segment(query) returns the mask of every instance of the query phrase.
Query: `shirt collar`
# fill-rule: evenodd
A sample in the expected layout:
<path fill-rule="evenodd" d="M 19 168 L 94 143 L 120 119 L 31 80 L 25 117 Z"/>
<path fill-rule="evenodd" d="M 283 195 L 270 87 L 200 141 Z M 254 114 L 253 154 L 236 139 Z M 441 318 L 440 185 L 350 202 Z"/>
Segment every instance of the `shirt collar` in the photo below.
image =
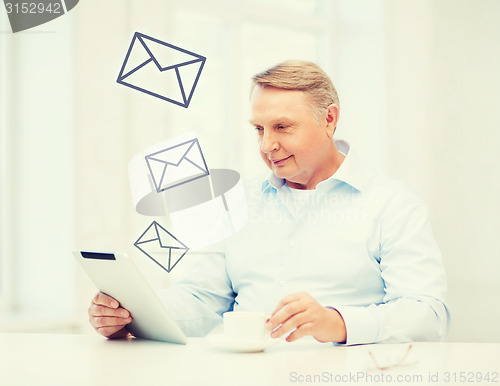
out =
<path fill-rule="evenodd" d="M 369 178 L 369 173 L 349 144 L 349 143 L 343 140 L 337 140 L 335 143 L 336 148 L 341 152 L 346 155 L 345 159 L 335 173 L 328 179 L 319 183 L 318 186 L 331 180 L 341 181 L 351 186 L 361 192 L 365 189 Z"/>
<path fill-rule="evenodd" d="M 318 184 L 316 188 L 322 189 L 337 185 L 339 181 L 347 184 L 351 186 L 355 189 L 361 192 L 366 188 L 369 176 L 366 169 L 350 146 L 349 143 L 343 140 L 335 140 L 335 147 L 341 152 L 346 155 L 345 159 L 337 170 L 332 176 Z M 273 172 L 269 176 L 262 186 L 263 191 L 270 188 L 273 188 L 278 191 L 287 186 L 285 180 L 276 176 Z"/>

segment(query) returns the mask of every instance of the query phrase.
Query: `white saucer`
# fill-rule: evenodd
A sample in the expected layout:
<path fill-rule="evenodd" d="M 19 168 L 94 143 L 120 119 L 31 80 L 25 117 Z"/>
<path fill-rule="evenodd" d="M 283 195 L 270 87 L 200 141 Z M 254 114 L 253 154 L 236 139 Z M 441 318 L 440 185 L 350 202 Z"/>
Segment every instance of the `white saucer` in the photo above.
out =
<path fill-rule="evenodd" d="M 206 337 L 209 343 L 215 347 L 226 351 L 247 353 L 254 352 L 260 352 L 270 347 L 279 342 L 279 339 L 274 339 L 268 338 L 260 341 L 246 340 L 238 340 L 227 336 L 223 334 L 213 334 Z"/>

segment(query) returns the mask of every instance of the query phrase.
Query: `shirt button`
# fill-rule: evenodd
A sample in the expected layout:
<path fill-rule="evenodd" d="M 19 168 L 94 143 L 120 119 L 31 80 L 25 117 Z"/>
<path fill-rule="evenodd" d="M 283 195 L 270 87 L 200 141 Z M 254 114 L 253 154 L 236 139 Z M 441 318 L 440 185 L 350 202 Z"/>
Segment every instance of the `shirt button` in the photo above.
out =
<path fill-rule="evenodd" d="M 280 280 L 279 283 L 280 286 L 283 287 L 284 287 L 286 283 L 285 282 L 284 280 Z"/>
<path fill-rule="evenodd" d="M 296 244 L 295 241 L 292 241 L 289 243 L 290 247 L 295 247 Z"/>

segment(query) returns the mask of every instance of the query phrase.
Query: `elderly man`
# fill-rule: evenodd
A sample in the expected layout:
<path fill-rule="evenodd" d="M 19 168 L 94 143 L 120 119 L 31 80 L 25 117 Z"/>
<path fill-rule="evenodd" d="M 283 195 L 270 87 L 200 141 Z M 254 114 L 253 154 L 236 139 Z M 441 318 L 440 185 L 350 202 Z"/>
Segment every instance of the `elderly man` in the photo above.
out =
<path fill-rule="evenodd" d="M 200 260 L 185 278 L 159 294 L 174 318 L 188 335 L 197 336 L 205 334 L 220 323 L 222 313 L 228 310 L 261 311 L 271 315 L 267 325 L 273 337 L 287 336 L 288 342 L 309 335 L 319 341 L 352 344 L 422 340 L 441 340 L 448 330 L 449 316 L 445 303 L 446 283 L 440 252 L 432 236 L 426 208 L 421 201 L 400 183 L 378 175 L 360 162 L 347 143 L 333 140 L 339 116 L 338 95 L 329 77 L 314 63 L 289 60 L 255 76 L 251 100 L 251 123 L 257 134 L 261 157 L 272 172 L 266 181 L 248 190 L 249 220 L 245 228 L 226 242 L 224 253 Z M 127 334 L 125 327 L 131 320 L 128 311 L 120 307 L 117 301 L 99 293 L 93 300 L 89 309 L 90 322 L 99 333 L 108 337 L 121 337 Z"/>

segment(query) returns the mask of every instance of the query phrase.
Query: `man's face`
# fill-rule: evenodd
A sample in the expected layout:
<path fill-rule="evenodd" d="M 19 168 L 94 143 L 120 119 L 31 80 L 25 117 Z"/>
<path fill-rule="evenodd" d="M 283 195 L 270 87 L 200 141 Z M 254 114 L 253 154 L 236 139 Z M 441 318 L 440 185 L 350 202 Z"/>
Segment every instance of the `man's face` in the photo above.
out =
<path fill-rule="evenodd" d="M 257 131 L 261 157 L 269 168 L 279 177 L 285 179 L 290 187 L 302 189 L 310 189 L 315 187 L 318 182 L 330 177 L 332 151 L 334 151 L 332 137 L 337 117 L 336 115 L 332 118 L 330 113 L 325 112 L 325 117 L 318 121 L 315 116 L 305 93 L 301 91 L 280 89 L 272 87 L 264 87 L 256 86 L 252 94 L 251 101 L 251 117 L 250 121 Z M 338 109 L 334 112 L 338 114 Z"/>

